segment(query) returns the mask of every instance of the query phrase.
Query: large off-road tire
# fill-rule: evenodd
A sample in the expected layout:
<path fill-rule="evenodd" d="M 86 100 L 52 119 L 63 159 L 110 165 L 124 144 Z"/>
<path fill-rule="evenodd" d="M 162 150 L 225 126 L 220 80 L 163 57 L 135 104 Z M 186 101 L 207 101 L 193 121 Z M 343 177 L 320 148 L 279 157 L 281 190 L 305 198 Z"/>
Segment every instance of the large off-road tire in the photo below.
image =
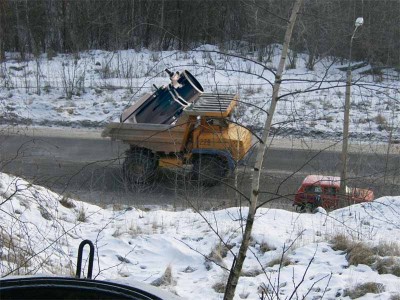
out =
<path fill-rule="evenodd" d="M 142 148 L 132 148 L 126 152 L 126 157 L 123 163 L 123 167 L 122 168 L 124 177 L 127 182 L 131 184 L 145 184 L 151 182 L 155 175 L 157 167 L 157 160 L 153 153 L 150 150 Z"/>
<path fill-rule="evenodd" d="M 227 176 L 229 172 L 229 168 L 227 162 L 224 158 L 218 156 L 208 155 L 200 155 L 193 158 L 193 162 L 192 179 L 196 182 L 200 183 L 201 185 L 208 186 L 213 186 L 218 184 L 223 179 Z"/>

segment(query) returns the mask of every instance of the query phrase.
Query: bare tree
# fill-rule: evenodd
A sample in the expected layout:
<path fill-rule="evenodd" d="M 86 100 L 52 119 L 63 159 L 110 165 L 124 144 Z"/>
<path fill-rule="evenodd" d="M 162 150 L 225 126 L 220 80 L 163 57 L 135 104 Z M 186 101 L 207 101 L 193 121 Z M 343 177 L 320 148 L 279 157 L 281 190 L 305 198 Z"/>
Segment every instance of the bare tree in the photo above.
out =
<path fill-rule="evenodd" d="M 4 1 L 0 1 L 0 36 L 2 37 L 0 40 L 0 62 L 2 62 L 5 58 L 5 42 L 3 37 L 5 36 L 7 23 L 6 18 L 6 13 L 8 12 L 7 5 L 8 7 L 8 3 Z"/>
<path fill-rule="evenodd" d="M 271 104 L 269 109 L 262 136 L 262 140 L 257 151 L 257 156 L 253 172 L 252 189 L 250 197 L 250 203 L 241 245 L 237 256 L 234 260 L 229 276 L 224 295 L 224 300 L 232 300 L 235 294 L 236 288 L 245 259 L 251 236 L 255 216 L 257 209 L 257 203 L 260 190 L 260 178 L 263 160 L 271 127 L 273 117 L 277 103 L 281 80 L 285 65 L 287 55 L 292 34 L 297 16 L 303 1 L 304 0 L 296 0 L 292 9 L 292 11 L 285 34 L 282 52 L 280 62 L 275 77 Z"/>

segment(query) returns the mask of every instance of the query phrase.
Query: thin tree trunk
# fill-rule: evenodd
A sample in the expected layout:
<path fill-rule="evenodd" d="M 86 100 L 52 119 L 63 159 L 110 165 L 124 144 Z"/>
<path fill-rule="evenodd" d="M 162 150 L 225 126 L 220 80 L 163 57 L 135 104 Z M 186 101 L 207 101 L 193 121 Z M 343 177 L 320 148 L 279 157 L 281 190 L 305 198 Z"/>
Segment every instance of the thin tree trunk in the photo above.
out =
<path fill-rule="evenodd" d="M 68 14 L 68 5 L 67 1 L 69 0 L 63 0 L 62 3 L 62 42 L 63 48 L 62 50 L 64 53 L 69 52 L 70 48 L 71 50 L 71 45 L 69 45 L 70 39 L 69 41 L 68 34 L 69 34 L 68 31 L 67 24 L 68 26 L 67 18 L 69 17 Z"/>
<path fill-rule="evenodd" d="M 390 129 L 388 143 L 386 155 L 385 162 L 384 180 L 384 186 L 386 183 L 388 170 L 389 160 L 390 151 L 392 142 L 393 128 L 394 128 L 393 124 L 391 124 Z M 394 115 L 392 119 L 393 121 L 394 117 Z"/>
<path fill-rule="evenodd" d="M 293 30 L 298 13 L 302 4 L 303 0 L 296 0 L 292 9 L 291 16 L 286 30 L 280 62 L 276 74 L 273 89 L 272 99 L 267 118 L 264 127 L 262 138 L 263 143 L 259 144 L 255 166 L 253 171 L 252 190 L 250 198 L 250 203 L 243 239 L 237 257 L 234 259 L 226 287 L 224 296 L 224 300 L 231 300 L 234 298 L 235 292 L 248 248 L 257 207 L 259 191 L 261 170 L 262 166 L 268 138 L 278 98 L 282 74 L 284 70 L 287 53 Z"/>
<path fill-rule="evenodd" d="M 25 49 L 22 40 L 21 31 L 20 16 L 18 2 L 14 2 L 15 8 L 16 34 L 15 38 L 16 50 L 17 51 L 20 53 L 20 59 L 23 60 L 25 59 Z"/>
<path fill-rule="evenodd" d="M 6 8 L 7 3 L 4 1 L 5 2 L 0 1 L 0 36 L 4 38 L 1 38 L 0 41 L 0 61 L 1 63 L 4 59 L 5 61 L 5 48 L 6 48 L 4 39 L 6 31 L 5 27 L 6 25 L 6 15 L 8 11 L 8 9 L 6 12 L 7 6 Z"/>
<path fill-rule="evenodd" d="M 26 41 L 25 43 L 28 47 L 28 52 L 32 54 L 33 52 L 34 54 L 35 48 L 34 50 L 35 45 L 33 45 L 32 37 L 31 32 L 31 27 L 29 15 L 29 9 L 27 0 L 25 0 L 24 7 L 25 13 L 26 31 L 26 35 L 25 39 Z M 31 4 L 32 6 L 32 3 Z"/>
<path fill-rule="evenodd" d="M 159 51 L 164 50 L 163 47 L 164 40 L 165 36 L 164 19 L 164 15 L 165 5 L 164 0 L 161 0 L 161 4 L 160 13 L 161 13 L 160 18 L 160 35 L 158 49 Z M 166 48 L 165 50 L 167 50 Z"/>

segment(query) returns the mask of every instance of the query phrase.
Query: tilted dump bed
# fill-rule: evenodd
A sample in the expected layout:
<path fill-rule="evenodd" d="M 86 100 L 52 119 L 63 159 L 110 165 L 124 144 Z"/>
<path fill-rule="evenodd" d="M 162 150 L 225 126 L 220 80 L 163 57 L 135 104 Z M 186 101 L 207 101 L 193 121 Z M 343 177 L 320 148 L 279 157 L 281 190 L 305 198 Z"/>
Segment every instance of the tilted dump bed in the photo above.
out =
<path fill-rule="evenodd" d="M 165 124 L 133 123 L 126 123 L 114 122 L 108 124 L 102 133 L 102 137 L 109 137 L 114 140 L 120 140 L 126 143 L 140 147 L 144 147 L 156 152 L 176 152 L 183 151 L 185 146 L 184 141 L 187 134 L 188 123 L 191 116 L 227 117 L 232 111 L 237 102 L 237 97 L 233 94 L 210 94 L 204 93 L 193 104 L 185 108 L 180 116 L 175 123 L 169 125 Z"/>

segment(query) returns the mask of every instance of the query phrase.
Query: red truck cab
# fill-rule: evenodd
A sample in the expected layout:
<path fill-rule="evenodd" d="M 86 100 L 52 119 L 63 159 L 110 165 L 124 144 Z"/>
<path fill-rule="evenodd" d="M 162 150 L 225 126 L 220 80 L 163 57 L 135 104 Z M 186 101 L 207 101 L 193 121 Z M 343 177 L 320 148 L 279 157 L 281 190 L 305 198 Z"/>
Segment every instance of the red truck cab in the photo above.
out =
<path fill-rule="evenodd" d="M 321 206 L 326 209 L 335 208 L 339 207 L 339 201 L 340 177 L 333 176 L 313 175 L 308 175 L 303 181 L 296 193 L 293 205 L 302 209 L 307 205 L 311 205 L 312 207 Z M 374 200 L 374 194 L 372 190 L 368 189 L 352 188 L 346 187 L 346 193 L 347 201 L 352 204 L 363 202 L 369 202 Z"/>

